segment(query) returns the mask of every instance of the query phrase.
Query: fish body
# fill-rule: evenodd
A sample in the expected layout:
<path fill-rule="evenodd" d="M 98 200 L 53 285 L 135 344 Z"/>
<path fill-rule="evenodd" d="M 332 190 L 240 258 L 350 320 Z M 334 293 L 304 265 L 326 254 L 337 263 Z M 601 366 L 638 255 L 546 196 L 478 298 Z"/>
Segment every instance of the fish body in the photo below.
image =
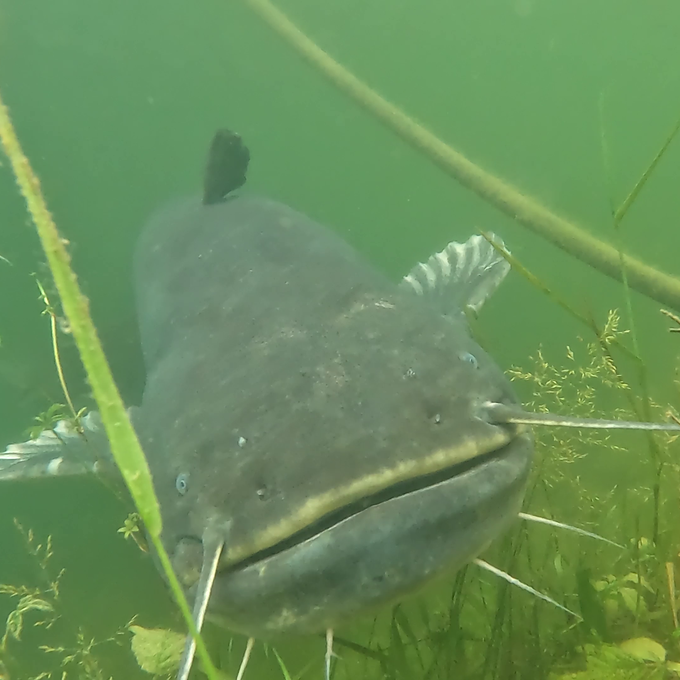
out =
<path fill-rule="evenodd" d="M 146 380 L 142 403 L 128 411 L 149 463 L 163 519 L 162 542 L 188 595 L 194 598 L 194 621 L 199 631 L 205 616 L 251 637 L 242 666 L 244 670 L 253 638 L 327 630 L 326 677 L 330 677 L 333 628 L 352 617 L 389 602 L 472 560 L 518 516 L 533 457 L 532 425 L 680 431 L 677 424 L 584 419 L 524 412 L 503 372 L 469 334 L 467 311 L 477 312 L 506 275 L 510 266 L 491 244 L 479 236 L 452 243 L 394 283 L 330 230 L 281 203 L 235 191 L 244 185 L 250 154 L 238 135 L 219 130 L 210 150 L 202 196 L 174 201 L 154 215 L 141 234 L 135 256 L 135 289 Z M 64 420 L 31 441 L 9 445 L 0 456 L 0 482 L 95 473 L 121 483 L 98 413 L 92 411 L 75 426 Z M 177 678 L 188 679 L 195 643 L 188 638 Z"/>
<path fill-rule="evenodd" d="M 517 403 L 505 375 L 471 338 L 462 314 L 445 314 L 409 287 L 392 282 L 328 229 L 285 206 L 261 197 L 237 196 L 209 206 L 196 199 L 173 204 L 153 218 L 140 238 L 136 261 L 138 313 L 148 380 L 135 422 L 152 472 L 163 515 L 163 539 L 182 581 L 191 589 L 198 579 L 203 558 L 201 538 L 206 526 L 217 526 L 225 544 L 207 611 L 231 628 L 258 637 L 289 631 L 312 633 L 407 592 L 441 571 L 458 567 L 482 550 L 518 512 L 532 456 L 531 435 L 514 427 L 491 425 L 477 414 L 481 402 Z"/>
<path fill-rule="evenodd" d="M 249 153 L 238 136 L 224 130 L 216 135 L 208 162 L 203 196 L 175 201 L 154 215 L 141 234 L 135 256 L 135 291 L 146 379 L 142 403 L 129 411 L 149 463 L 163 518 L 162 540 L 183 585 L 196 600 L 195 615 L 199 629 L 204 613 L 232 629 L 259 638 L 290 632 L 308 633 L 326 629 L 414 590 L 438 574 L 457 569 L 481 551 L 518 515 L 533 454 L 533 441 L 527 425 L 492 421 L 488 405 L 522 411 L 505 375 L 469 334 L 463 308 L 478 310 L 509 270 L 504 260 L 479 235 L 449 246 L 394 283 L 329 229 L 279 202 L 235 192 L 245 181 Z M 97 472 L 114 478 L 117 474 L 97 413 L 82 420 L 82 434 L 64 421 L 31 442 L 12 445 L 0 456 L 0 480 Z M 192 654 L 188 648 L 179 676 L 187 676 Z"/>

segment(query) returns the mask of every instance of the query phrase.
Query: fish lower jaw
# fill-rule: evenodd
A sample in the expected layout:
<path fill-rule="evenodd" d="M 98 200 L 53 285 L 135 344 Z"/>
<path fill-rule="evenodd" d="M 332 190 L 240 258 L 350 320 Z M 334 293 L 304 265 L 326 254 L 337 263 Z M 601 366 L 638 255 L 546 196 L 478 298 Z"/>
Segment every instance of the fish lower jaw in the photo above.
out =
<path fill-rule="evenodd" d="M 227 628 L 258 638 L 268 638 L 287 633 L 313 633 L 334 627 L 413 592 L 441 574 L 452 573 L 483 551 L 515 518 L 520 508 L 532 458 L 531 440 L 520 437 L 496 455 L 456 476 L 371 506 L 296 544 L 252 562 L 219 573 L 214 584 L 208 613 L 211 618 Z"/>

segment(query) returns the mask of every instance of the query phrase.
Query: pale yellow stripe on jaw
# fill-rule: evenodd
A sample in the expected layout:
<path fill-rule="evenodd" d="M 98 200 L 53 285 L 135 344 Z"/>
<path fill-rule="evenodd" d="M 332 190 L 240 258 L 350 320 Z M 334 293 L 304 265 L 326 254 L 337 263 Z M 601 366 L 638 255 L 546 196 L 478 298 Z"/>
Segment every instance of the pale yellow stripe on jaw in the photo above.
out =
<path fill-rule="evenodd" d="M 426 457 L 403 462 L 392 468 L 384 468 L 354 481 L 342 487 L 330 490 L 308 499 L 284 519 L 256 533 L 250 540 L 231 546 L 225 553 L 222 566 L 235 563 L 276 544 L 308 526 L 330 512 L 373 494 L 400 482 L 430 474 L 498 449 L 509 443 L 513 437 L 509 437 L 507 431 L 499 428 L 494 436 L 485 440 L 482 447 L 478 439 L 470 439 L 455 447 L 437 450 Z M 518 437 L 525 428 L 517 428 L 514 435 Z"/>

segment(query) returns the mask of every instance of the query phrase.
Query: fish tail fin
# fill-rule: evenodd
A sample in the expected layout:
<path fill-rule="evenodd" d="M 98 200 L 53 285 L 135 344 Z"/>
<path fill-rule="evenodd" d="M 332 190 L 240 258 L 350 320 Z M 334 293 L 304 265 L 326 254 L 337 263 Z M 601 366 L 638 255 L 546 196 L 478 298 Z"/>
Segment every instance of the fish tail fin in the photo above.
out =
<path fill-rule="evenodd" d="M 228 194 L 242 186 L 246 180 L 246 174 L 251 154 L 239 135 L 226 129 L 220 129 L 215 133 L 209 151 L 204 178 L 203 205 L 210 205 L 218 203 L 224 200 Z"/>
<path fill-rule="evenodd" d="M 460 311 L 470 308 L 476 313 L 501 283 L 509 271 L 510 265 L 482 235 L 473 235 L 465 243 L 451 242 L 440 252 L 433 254 L 426 262 L 417 264 L 402 280 L 401 286 L 418 294 L 439 300 L 445 312 L 453 309 Z M 503 241 L 493 233 L 489 235 L 496 244 L 504 248 Z"/>
<path fill-rule="evenodd" d="M 76 429 L 71 421 L 59 420 L 52 429 L 42 431 L 36 438 L 28 441 L 9 445 L 0 455 L 0 482 L 32 479 L 46 477 L 80 476 L 94 474 L 113 474 L 116 469 L 110 451 L 107 438 L 98 412 L 90 412 L 79 420 L 80 429 Z"/>

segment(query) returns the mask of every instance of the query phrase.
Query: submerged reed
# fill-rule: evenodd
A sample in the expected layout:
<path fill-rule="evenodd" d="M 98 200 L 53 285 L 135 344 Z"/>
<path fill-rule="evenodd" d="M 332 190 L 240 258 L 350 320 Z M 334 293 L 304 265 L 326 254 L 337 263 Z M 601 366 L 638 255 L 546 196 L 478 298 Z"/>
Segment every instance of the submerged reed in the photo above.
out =
<path fill-rule="evenodd" d="M 204 644 L 195 626 L 190 609 L 160 538 L 162 526 L 161 516 L 148 465 L 115 383 L 97 333 L 89 313 L 89 303 L 81 291 L 75 274 L 71 268 L 65 240 L 61 237 L 43 198 L 39 182 L 22 150 L 7 109 L 0 95 L 0 139 L 36 228 L 59 294 L 64 312 L 68 320 L 105 427 L 113 455 L 150 537 L 171 590 L 191 634 L 196 639 L 198 655 L 210 680 L 218 679 Z"/>

